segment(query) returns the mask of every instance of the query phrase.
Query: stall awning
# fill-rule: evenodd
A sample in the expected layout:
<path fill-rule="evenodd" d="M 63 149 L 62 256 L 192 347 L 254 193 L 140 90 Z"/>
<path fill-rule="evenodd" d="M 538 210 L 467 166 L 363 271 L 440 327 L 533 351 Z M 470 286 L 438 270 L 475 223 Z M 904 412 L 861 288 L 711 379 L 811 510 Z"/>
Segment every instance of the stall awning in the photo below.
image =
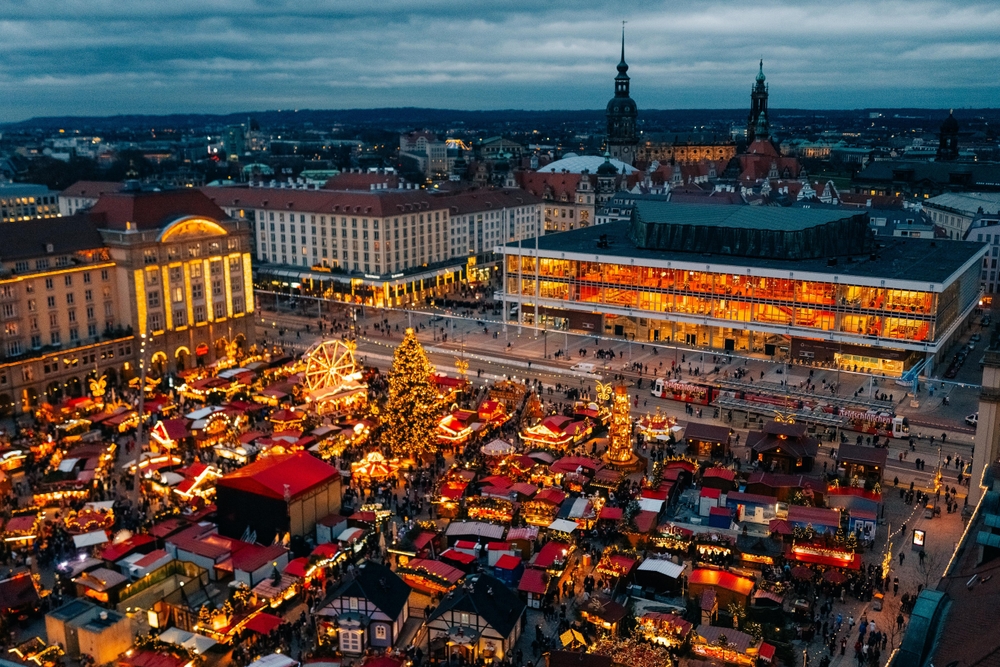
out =
<path fill-rule="evenodd" d="M 75 547 L 78 549 L 86 548 L 107 542 L 108 540 L 107 534 L 102 530 L 77 535 L 73 537 Z"/>
<path fill-rule="evenodd" d="M 282 619 L 276 616 L 262 611 L 254 616 L 246 622 L 245 627 L 247 629 L 261 635 L 268 635 L 280 626 Z"/>

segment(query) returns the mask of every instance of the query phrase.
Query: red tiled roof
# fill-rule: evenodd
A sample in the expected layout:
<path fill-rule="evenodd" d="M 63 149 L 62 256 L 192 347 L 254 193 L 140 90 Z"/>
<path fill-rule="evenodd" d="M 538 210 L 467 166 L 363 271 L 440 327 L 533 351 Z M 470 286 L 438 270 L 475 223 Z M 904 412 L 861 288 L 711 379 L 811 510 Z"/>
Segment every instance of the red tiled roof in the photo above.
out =
<path fill-rule="evenodd" d="M 281 618 L 265 612 L 260 612 L 254 616 L 245 624 L 245 628 L 258 634 L 264 635 L 268 635 L 280 626 L 282 622 Z"/>
<path fill-rule="evenodd" d="M 368 191 L 295 190 L 272 188 L 213 188 L 201 190 L 221 207 L 295 211 L 305 213 L 355 214 L 376 217 L 400 215 L 447 209 L 447 204 L 424 190 L 403 190 L 395 189 Z"/>
<path fill-rule="evenodd" d="M 234 569 L 246 572 L 252 572 L 276 560 L 286 553 L 287 549 L 279 544 L 267 546 L 235 541 L 233 545 L 235 552 L 232 557 L 232 562 Z"/>
<path fill-rule="evenodd" d="M 437 194 L 436 198 L 450 208 L 451 215 L 461 215 L 488 210 L 498 210 L 542 203 L 541 197 L 524 189 L 516 188 L 506 189 L 475 189 L 451 193 Z"/>
<path fill-rule="evenodd" d="M 118 543 L 112 544 L 103 549 L 101 553 L 101 559 L 108 561 L 115 562 L 129 555 L 145 545 L 154 543 L 154 537 L 144 534 L 140 534 Z"/>
<path fill-rule="evenodd" d="M 340 191 L 345 190 L 369 190 L 371 185 L 386 185 L 386 187 L 394 189 L 399 187 L 400 179 L 397 174 L 372 172 L 345 172 L 328 179 L 323 186 L 324 190 Z"/>
<path fill-rule="evenodd" d="M 541 595 L 545 593 L 547 589 L 547 574 L 542 570 L 532 569 L 528 568 L 524 573 L 518 585 L 518 590 Z"/>
<path fill-rule="evenodd" d="M 495 567 L 506 570 L 512 570 L 518 567 L 522 563 L 521 558 L 509 554 L 505 554 L 499 558 L 495 564 Z"/>
<path fill-rule="evenodd" d="M 462 571 L 445 563 L 435 560 L 415 558 L 410 560 L 407 565 L 407 569 L 416 570 L 424 570 L 453 584 L 458 582 L 464 575 Z"/>
<path fill-rule="evenodd" d="M 92 181 L 81 180 L 74 183 L 60 193 L 60 197 L 80 197 L 96 199 L 101 195 L 121 191 L 126 185 L 122 182 Z"/>
<path fill-rule="evenodd" d="M 644 510 L 637 513 L 633 520 L 639 533 L 649 533 L 656 524 L 657 514 L 658 513 L 646 510 Z"/>
<path fill-rule="evenodd" d="M 190 189 L 178 189 L 180 190 L 105 193 L 89 211 L 93 219 L 98 222 L 98 227 L 120 230 L 126 230 L 127 223 L 131 223 L 133 229 L 155 229 L 162 228 L 179 218 L 192 215 L 220 221 L 229 217 L 201 191 Z"/>
<path fill-rule="evenodd" d="M 539 550 L 531 564 L 536 567 L 545 569 L 552 566 L 557 559 L 563 559 L 563 551 L 568 551 L 570 545 L 556 541 L 549 541 Z"/>
<path fill-rule="evenodd" d="M 567 498 L 567 494 L 561 490 L 553 487 L 549 487 L 540 491 L 534 496 L 534 500 L 541 501 L 556 505 L 560 505 Z"/>
<path fill-rule="evenodd" d="M 692 571 L 689 580 L 689 584 L 701 584 L 717 586 L 745 595 L 749 595 L 754 586 L 753 580 L 740 577 L 731 573 L 719 570 L 701 569 L 696 569 Z"/>
<path fill-rule="evenodd" d="M 292 499 L 329 481 L 339 478 L 339 472 L 336 468 L 305 452 L 296 452 L 290 454 L 269 456 L 226 475 L 217 482 L 217 486 L 241 490 L 245 492 L 277 499 L 284 499 L 286 491 Z"/>
<path fill-rule="evenodd" d="M 448 549 L 440 554 L 440 558 L 450 560 L 464 565 L 468 565 L 476 560 L 476 556 L 452 549 Z"/>
<path fill-rule="evenodd" d="M 710 468 L 704 471 L 703 478 L 712 478 L 723 479 L 729 481 L 733 481 L 735 478 L 735 471 L 725 468 L 713 467 L 715 468 Z"/>

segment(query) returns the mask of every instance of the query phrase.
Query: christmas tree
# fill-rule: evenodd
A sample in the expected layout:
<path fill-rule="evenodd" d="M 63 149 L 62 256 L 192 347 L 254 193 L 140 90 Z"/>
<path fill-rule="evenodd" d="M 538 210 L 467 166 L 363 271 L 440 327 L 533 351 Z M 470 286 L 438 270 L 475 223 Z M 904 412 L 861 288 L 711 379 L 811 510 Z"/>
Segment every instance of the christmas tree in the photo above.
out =
<path fill-rule="evenodd" d="M 619 385 L 615 387 L 612 399 L 611 417 L 609 427 L 609 435 L 610 441 L 606 459 L 612 463 L 628 463 L 633 459 L 632 436 L 632 425 L 630 415 L 630 401 L 626 387 Z"/>
<path fill-rule="evenodd" d="M 416 338 L 413 329 L 408 328 L 403 340 L 395 351 L 392 365 L 388 375 L 388 398 L 382 417 L 382 441 L 389 446 L 393 454 L 400 457 L 415 457 L 435 451 L 435 434 L 437 422 L 438 404 L 437 394 L 430 380 L 433 369 L 424 350 Z"/>

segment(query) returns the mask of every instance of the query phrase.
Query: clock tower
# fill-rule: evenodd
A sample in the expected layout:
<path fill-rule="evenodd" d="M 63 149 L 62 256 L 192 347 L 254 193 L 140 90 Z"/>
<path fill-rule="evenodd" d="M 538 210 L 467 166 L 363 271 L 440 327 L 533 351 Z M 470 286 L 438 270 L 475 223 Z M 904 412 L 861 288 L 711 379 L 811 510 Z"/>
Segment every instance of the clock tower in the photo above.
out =
<path fill-rule="evenodd" d="M 630 80 L 627 74 L 628 66 L 625 61 L 624 46 L 624 27 L 622 36 L 621 59 L 617 67 L 618 74 L 615 78 L 615 95 L 607 104 L 606 113 L 607 123 L 606 146 L 610 157 L 630 165 L 634 163 L 638 146 L 636 127 L 637 110 L 635 102 L 630 98 Z"/>

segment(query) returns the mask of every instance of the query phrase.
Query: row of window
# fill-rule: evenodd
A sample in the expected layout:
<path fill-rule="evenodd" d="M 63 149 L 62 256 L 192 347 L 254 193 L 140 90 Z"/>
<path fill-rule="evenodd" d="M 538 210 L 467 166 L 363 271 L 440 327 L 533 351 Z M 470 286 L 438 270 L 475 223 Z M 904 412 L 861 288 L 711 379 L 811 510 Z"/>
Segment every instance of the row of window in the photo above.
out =
<path fill-rule="evenodd" d="M 186 249 L 188 258 L 197 258 L 202 256 L 202 248 L 204 244 L 206 256 L 219 255 L 222 251 L 222 243 L 218 241 L 210 241 L 203 244 L 199 243 L 187 244 Z M 146 265 L 161 263 L 159 247 L 153 247 L 144 249 L 144 261 Z M 182 258 L 182 249 L 176 245 L 168 245 L 166 251 L 166 261 L 175 261 Z M 239 251 L 239 237 L 229 237 L 226 241 L 226 251 Z"/>

